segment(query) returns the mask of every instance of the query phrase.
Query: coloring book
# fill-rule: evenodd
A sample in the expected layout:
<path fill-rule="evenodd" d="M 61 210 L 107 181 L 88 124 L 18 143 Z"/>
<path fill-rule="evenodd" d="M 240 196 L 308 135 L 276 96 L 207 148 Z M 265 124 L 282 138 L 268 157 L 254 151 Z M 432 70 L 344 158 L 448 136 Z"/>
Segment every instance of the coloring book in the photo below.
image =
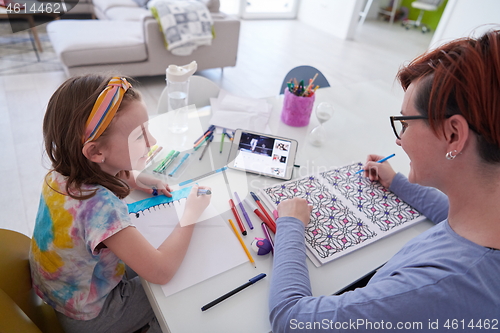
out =
<path fill-rule="evenodd" d="M 361 173 L 355 173 L 363 167 L 362 162 L 353 164 L 297 179 L 262 189 L 260 192 L 266 203 L 275 209 L 280 202 L 295 197 L 306 198 L 313 207 L 310 222 L 306 228 L 305 237 L 308 256 L 317 267 L 324 264 L 400 230 L 425 219 L 422 214 L 377 182 L 372 182 Z"/>

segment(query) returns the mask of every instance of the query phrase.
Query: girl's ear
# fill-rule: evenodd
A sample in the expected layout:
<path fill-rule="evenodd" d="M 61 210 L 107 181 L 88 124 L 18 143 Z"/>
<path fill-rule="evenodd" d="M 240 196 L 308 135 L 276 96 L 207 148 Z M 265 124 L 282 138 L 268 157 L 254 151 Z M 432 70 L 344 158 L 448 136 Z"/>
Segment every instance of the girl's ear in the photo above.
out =
<path fill-rule="evenodd" d="M 83 146 L 82 151 L 83 155 L 89 160 L 96 163 L 103 163 L 104 161 L 104 157 L 102 153 L 100 151 L 98 146 L 96 142 L 89 142 Z"/>

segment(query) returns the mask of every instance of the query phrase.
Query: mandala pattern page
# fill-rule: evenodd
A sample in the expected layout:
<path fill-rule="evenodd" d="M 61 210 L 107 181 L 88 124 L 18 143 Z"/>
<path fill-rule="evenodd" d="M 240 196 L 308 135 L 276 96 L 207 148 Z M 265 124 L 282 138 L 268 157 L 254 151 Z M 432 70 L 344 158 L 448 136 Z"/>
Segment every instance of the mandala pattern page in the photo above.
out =
<path fill-rule="evenodd" d="M 336 196 L 331 194 L 328 189 L 319 179 L 314 176 L 308 176 L 301 179 L 291 181 L 273 186 L 262 190 L 263 196 L 275 206 L 285 200 L 295 197 L 299 197 L 307 199 L 309 203 L 313 205 L 310 222 L 306 228 L 305 237 L 308 254 L 312 254 L 317 261 L 321 264 L 328 262 L 355 249 L 356 245 L 360 244 L 376 236 L 376 234 L 371 228 L 340 200 Z M 311 258 L 314 263 L 316 261 Z"/>
<path fill-rule="evenodd" d="M 372 182 L 361 173 L 355 173 L 362 168 L 363 163 L 356 163 L 328 171 L 279 184 L 260 190 L 262 197 L 267 204 L 274 208 L 282 201 L 295 197 L 305 198 L 313 207 L 310 222 L 306 228 L 305 238 L 309 256 L 314 263 L 319 266 L 371 243 L 394 232 L 425 219 L 423 215 L 377 182 Z"/>
<path fill-rule="evenodd" d="M 370 222 L 377 226 L 379 232 L 388 232 L 393 229 L 409 223 L 419 221 L 424 218 L 422 214 L 412 207 L 400 199 L 400 198 L 377 182 L 372 182 L 361 173 L 356 175 L 356 172 L 362 168 L 361 162 L 328 171 L 321 174 L 332 187 L 335 193 L 339 193 L 343 197 L 349 200 L 352 205 L 361 213 L 368 218 Z"/>

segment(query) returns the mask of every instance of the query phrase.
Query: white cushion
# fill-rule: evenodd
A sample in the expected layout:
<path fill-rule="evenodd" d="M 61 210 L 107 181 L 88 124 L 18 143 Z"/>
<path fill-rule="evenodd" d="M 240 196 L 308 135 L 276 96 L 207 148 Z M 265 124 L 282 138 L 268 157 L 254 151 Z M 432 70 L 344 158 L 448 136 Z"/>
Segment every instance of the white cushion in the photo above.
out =
<path fill-rule="evenodd" d="M 143 8 L 121 7 L 112 7 L 106 11 L 106 17 L 110 20 L 114 20 L 137 21 L 141 21 L 144 16 L 148 16 L 153 17 L 150 10 Z"/>
<path fill-rule="evenodd" d="M 50 22 L 47 26 L 47 31 L 52 44 L 61 61 L 68 67 L 103 64 L 108 64 L 125 63 L 143 61 L 147 60 L 147 55 L 143 31 L 143 23 L 138 21 L 75 20 L 58 20 Z"/>
<path fill-rule="evenodd" d="M 94 6 L 99 8 L 103 13 L 107 11 L 109 9 L 113 7 L 132 7 L 139 8 L 137 4 L 132 0 L 93 0 L 93 2 Z"/>

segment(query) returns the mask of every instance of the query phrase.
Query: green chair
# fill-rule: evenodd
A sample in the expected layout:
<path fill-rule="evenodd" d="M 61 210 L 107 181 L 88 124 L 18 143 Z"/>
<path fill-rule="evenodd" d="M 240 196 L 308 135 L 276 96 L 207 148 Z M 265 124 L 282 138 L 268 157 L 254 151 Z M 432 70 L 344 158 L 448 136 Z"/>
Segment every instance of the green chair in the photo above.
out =
<path fill-rule="evenodd" d="M 64 333 L 57 319 L 54 309 L 45 303 L 37 296 L 32 287 L 30 269 L 28 258 L 30 246 L 30 238 L 20 233 L 13 231 L 4 229 L 0 229 L 0 332 L 5 333 L 17 332 L 30 333 L 34 332 L 39 333 Z"/>

